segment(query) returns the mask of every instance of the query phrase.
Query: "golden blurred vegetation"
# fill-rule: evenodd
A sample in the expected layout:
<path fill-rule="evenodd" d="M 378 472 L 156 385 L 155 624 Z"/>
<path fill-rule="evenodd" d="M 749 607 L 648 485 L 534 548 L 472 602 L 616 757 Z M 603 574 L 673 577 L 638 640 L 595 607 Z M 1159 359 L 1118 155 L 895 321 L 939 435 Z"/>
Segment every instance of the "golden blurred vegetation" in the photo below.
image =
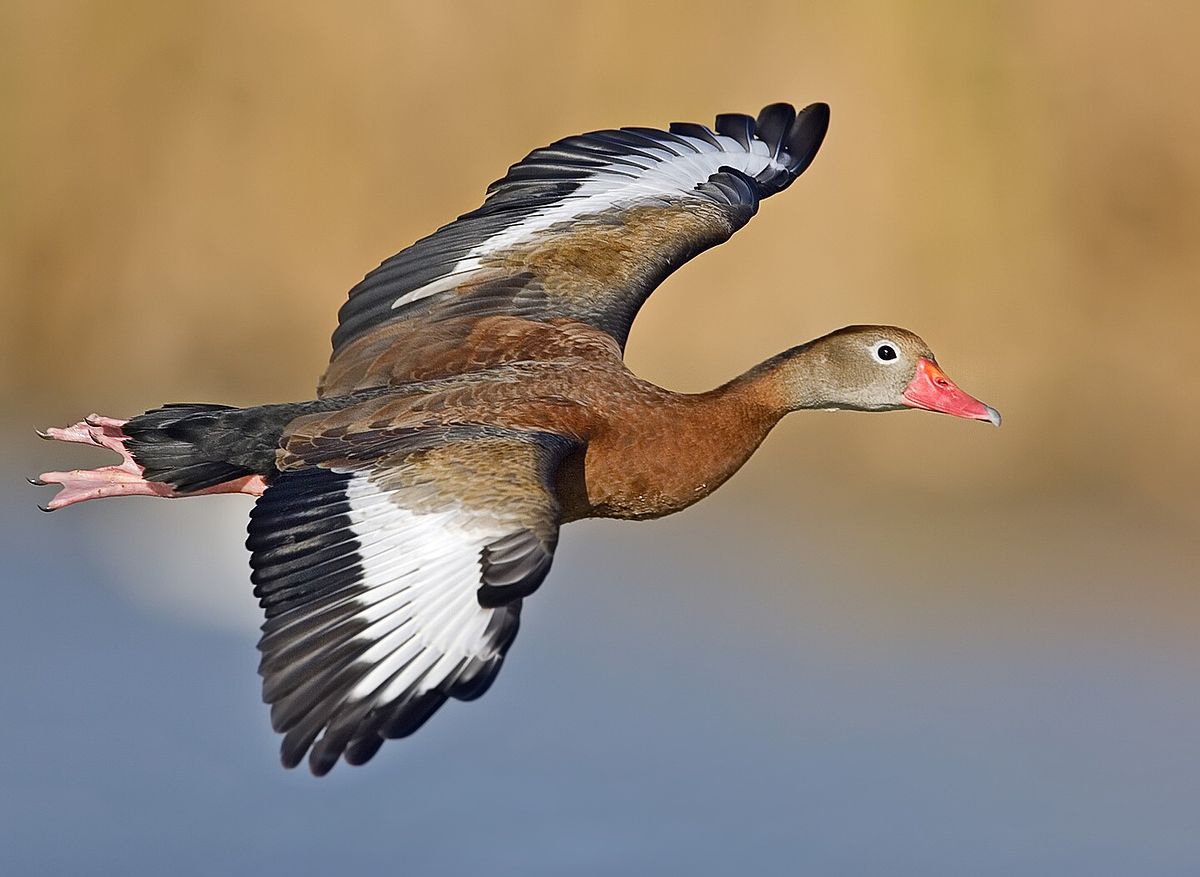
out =
<path fill-rule="evenodd" d="M 36 415 L 66 421 L 92 410 L 125 415 L 168 400 L 220 400 L 243 404 L 311 396 L 344 291 L 380 260 L 481 201 L 484 186 L 529 150 L 571 132 L 627 124 L 657 125 L 758 108 L 774 100 L 832 104 L 832 132 L 810 172 L 735 238 L 674 276 L 648 304 L 631 338 L 630 364 L 646 376 L 679 390 L 711 387 L 782 348 L 852 322 L 897 322 L 925 336 L 952 377 L 1006 414 L 1001 432 L 929 416 L 801 415 L 779 431 L 762 466 L 794 468 L 856 486 L 895 480 L 939 494 L 998 498 L 1058 494 L 1130 497 L 1177 520 L 1195 521 L 1200 403 L 1194 371 L 1200 313 L 1199 4 L 1082 2 L 690 3 L 178 3 L 9 0 L 0 12 L 0 204 L 0 400 L 15 421 Z"/>

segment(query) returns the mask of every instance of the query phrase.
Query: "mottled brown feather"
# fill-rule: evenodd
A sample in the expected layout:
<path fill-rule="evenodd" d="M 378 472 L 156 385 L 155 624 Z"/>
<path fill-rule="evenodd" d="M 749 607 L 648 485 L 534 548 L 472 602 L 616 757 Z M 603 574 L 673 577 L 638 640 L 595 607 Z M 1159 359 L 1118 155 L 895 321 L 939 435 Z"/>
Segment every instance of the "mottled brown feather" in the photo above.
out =
<path fill-rule="evenodd" d="M 465 276 L 456 286 L 414 306 L 401 309 L 394 321 L 381 323 L 348 342 L 334 354 L 318 387 L 323 396 L 471 370 L 526 359 L 556 357 L 565 342 L 622 350 L 631 322 L 650 292 L 679 264 L 729 238 L 745 220 L 729 208 L 699 200 L 602 212 L 551 228 L 532 240 L 484 258 L 481 268 Z M 569 327 L 563 334 L 544 335 L 520 323 Z"/>
<path fill-rule="evenodd" d="M 287 427 L 277 462 L 282 471 L 314 465 L 348 465 L 386 443 L 389 433 L 476 425 L 555 434 L 579 443 L 583 458 L 565 466 L 558 482 L 566 521 L 586 517 L 652 518 L 680 510 L 708 495 L 743 465 L 786 409 L 774 404 L 768 376 L 753 375 L 702 395 L 674 393 L 639 379 L 625 368 L 616 345 L 592 344 L 585 328 L 564 330 L 554 335 L 537 331 L 521 335 L 552 346 L 561 342 L 566 356 L 500 365 L 430 381 L 396 386 L 393 391 L 337 410 L 300 417 Z M 459 468 L 455 489 L 463 493 L 476 489 L 475 479 L 487 480 L 486 472 L 464 465 Z M 497 331 L 523 328 L 497 321 Z M 572 336 L 584 342 L 578 347 L 565 342 Z"/>

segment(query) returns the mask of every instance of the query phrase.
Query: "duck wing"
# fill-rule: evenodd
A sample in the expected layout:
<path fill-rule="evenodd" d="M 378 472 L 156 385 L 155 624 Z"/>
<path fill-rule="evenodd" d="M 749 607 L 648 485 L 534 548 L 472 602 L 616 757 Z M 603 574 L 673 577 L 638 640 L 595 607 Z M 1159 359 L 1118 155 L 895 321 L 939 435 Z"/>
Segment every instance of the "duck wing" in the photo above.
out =
<path fill-rule="evenodd" d="M 559 530 L 560 510 L 553 486 L 554 472 L 579 443 L 558 435 L 483 426 L 459 425 L 371 431 L 362 435 L 311 435 L 289 448 L 281 474 L 270 484 L 252 511 L 248 539 L 255 592 L 266 615 L 259 644 L 264 701 L 270 704 L 273 728 L 283 734 L 282 761 L 295 767 L 308 752 L 311 771 L 322 776 L 341 758 L 352 764 L 366 763 L 386 740 L 414 733 L 449 697 L 467 701 L 481 695 L 493 681 L 517 632 L 522 600 L 538 587 L 550 568 Z"/>
<path fill-rule="evenodd" d="M 632 127 L 571 136 L 529 154 L 489 187 L 484 204 L 390 258 L 355 286 L 340 311 L 329 368 L 322 382 L 323 394 L 348 390 L 338 376 L 353 369 L 354 359 L 378 357 L 390 341 L 401 347 L 386 354 L 397 359 L 422 357 L 422 332 L 395 332 L 396 324 L 413 323 L 466 340 L 476 322 L 489 317 L 513 317 L 536 322 L 577 322 L 608 334 L 622 350 L 639 307 L 666 276 L 695 255 L 726 240 L 756 213 L 760 200 L 784 189 L 809 166 L 820 146 L 830 121 L 827 104 L 812 104 L 798 113 L 783 103 L 768 106 L 755 118 L 739 114 L 718 115 L 714 127 L 676 122 L 666 130 Z"/>

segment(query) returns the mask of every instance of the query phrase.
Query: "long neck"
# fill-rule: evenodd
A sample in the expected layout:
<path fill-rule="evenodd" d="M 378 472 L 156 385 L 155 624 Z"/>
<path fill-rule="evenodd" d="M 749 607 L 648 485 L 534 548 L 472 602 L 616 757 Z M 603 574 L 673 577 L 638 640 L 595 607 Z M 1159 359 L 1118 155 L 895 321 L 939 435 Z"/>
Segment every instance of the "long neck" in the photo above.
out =
<path fill-rule="evenodd" d="M 676 442 L 687 449 L 706 488 L 700 492 L 705 496 L 740 469 L 784 415 L 797 409 L 825 407 L 828 394 L 819 378 L 814 381 L 802 377 L 820 359 L 803 346 L 782 352 L 714 390 L 683 398 L 689 400 L 677 422 Z"/>
<path fill-rule="evenodd" d="M 770 413 L 773 418 L 772 425 L 788 412 L 803 409 L 828 407 L 830 395 L 825 381 L 821 379 L 825 365 L 822 354 L 809 343 L 789 349 L 768 359 L 713 391 L 704 395 L 712 398 L 720 404 L 734 404 L 756 408 Z"/>

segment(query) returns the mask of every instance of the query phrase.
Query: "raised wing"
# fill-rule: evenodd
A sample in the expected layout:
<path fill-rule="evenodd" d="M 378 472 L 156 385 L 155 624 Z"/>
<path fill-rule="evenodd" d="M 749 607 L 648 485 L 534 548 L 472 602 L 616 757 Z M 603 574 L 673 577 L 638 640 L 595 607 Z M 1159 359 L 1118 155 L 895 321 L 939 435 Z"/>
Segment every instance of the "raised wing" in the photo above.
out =
<path fill-rule="evenodd" d="M 351 290 L 334 335 L 331 365 L 346 356 L 379 354 L 370 342 L 397 322 L 417 320 L 432 323 L 467 317 L 514 316 L 536 321 L 570 319 L 609 333 L 623 347 L 634 316 L 653 289 L 682 262 L 727 239 L 755 214 L 760 200 L 787 187 L 811 163 L 826 133 L 830 113 L 826 104 L 813 104 L 797 114 L 789 104 L 772 104 L 756 118 L 740 114 L 718 115 L 714 129 L 691 123 L 673 123 L 668 131 L 640 128 L 599 131 L 567 138 L 530 154 L 490 187 L 484 204 L 384 262 Z"/>
<path fill-rule="evenodd" d="M 483 427 L 457 426 L 372 435 L 369 447 L 329 438 L 319 466 L 283 472 L 262 495 L 251 514 L 248 540 L 256 594 L 267 615 L 260 644 L 264 702 L 270 703 L 273 728 L 283 733 L 283 765 L 296 766 L 308 751 L 312 773 L 323 776 L 342 757 L 352 765 L 369 761 L 385 739 L 413 734 L 447 699 L 474 700 L 490 686 L 517 632 L 522 599 L 536 589 L 550 568 L 559 526 L 559 508 L 551 484 L 559 463 L 577 444 L 560 436 Z"/>

